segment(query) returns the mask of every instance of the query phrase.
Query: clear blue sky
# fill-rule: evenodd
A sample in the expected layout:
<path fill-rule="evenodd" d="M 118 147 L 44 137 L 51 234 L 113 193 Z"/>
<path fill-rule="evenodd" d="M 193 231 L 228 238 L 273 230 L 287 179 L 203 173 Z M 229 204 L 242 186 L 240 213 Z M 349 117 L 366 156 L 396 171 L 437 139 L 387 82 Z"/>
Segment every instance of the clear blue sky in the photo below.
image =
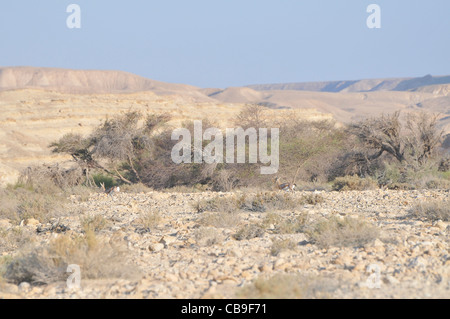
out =
<path fill-rule="evenodd" d="M 264 83 L 340 80 L 353 80 L 366 78 L 405 77 L 431 75 L 450 75 L 450 0 L 258 0 L 165 0 L 161 1 L 139 0 L 120 1 L 108 0 L 5 0 L 0 3 L 0 66 L 15 66 L 19 65 L 86 69 L 123 70 L 160 81 L 189 84 L 204 87 L 225 87 Z M 366 27 L 367 6 L 373 3 L 381 6 L 381 29 L 370 29 Z M 81 29 L 68 29 L 66 7 L 73 3 L 81 6 Z"/>

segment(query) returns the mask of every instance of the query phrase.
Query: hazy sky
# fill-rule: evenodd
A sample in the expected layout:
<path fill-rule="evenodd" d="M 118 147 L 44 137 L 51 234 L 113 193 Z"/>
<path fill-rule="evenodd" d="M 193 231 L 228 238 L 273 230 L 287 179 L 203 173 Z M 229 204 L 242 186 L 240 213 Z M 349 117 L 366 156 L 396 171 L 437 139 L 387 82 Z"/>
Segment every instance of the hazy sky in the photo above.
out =
<path fill-rule="evenodd" d="M 141 0 L 116 1 L 108 0 L 3 0 L 0 4 L 0 66 L 37 66 L 82 69 L 107 69 L 127 71 L 156 80 L 207 87 L 223 87 L 268 83 L 363 79 L 370 78 L 423 76 L 427 74 L 438 75 L 450 75 L 450 0 L 247 0 L 163 0 L 159 1 Z M 381 29 L 369 29 L 365 23 L 370 14 L 365 11 L 372 2 L 381 6 Z M 69 29 L 65 23 L 69 15 L 66 11 L 68 4 L 78 4 L 81 9 L 81 29 Z"/>

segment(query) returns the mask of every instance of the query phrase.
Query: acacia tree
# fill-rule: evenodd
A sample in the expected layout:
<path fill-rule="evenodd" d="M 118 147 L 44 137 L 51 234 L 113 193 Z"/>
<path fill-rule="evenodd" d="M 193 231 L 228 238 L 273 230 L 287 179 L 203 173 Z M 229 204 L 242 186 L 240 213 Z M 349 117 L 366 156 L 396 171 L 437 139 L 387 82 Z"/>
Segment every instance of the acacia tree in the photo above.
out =
<path fill-rule="evenodd" d="M 441 139 L 443 132 L 437 129 L 438 116 L 422 112 L 414 114 L 407 114 L 406 121 L 404 125 L 400 118 L 400 112 L 398 111 L 389 115 L 382 115 L 381 117 L 368 119 L 349 125 L 349 132 L 357 137 L 363 146 L 363 150 L 354 153 L 354 159 L 361 162 L 366 162 L 367 166 L 379 158 L 385 153 L 390 155 L 399 162 L 410 168 L 419 169 L 426 164 L 429 158 L 434 154 Z"/>
<path fill-rule="evenodd" d="M 89 170 L 96 168 L 100 168 L 100 166 L 94 158 L 92 151 L 92 145 L 90 140 L 83 137 L 79 134 L 70 133 L 65 135 L 57 141 L 51 143 L 49 146 L 52 150 L 53 153 L 62 153 L 71 155 L 73 159 L 80 167 L 85 175 L 87 184 L 93 187 L 93 181 Z"/>
<path fill-rule="evenodd" d="M 100 169 L 128 184 L 133 183 L 130 179 L 126 177 L 120 171 L 121 169 L 129 172 L 137 182 L 142 180 L 136 165 L 140 158 L 150 152 L 152 145 L 152 132 L 163 123 L 167 122 L 171 118 L 167 115 L 149 115 L 144 119 L 141 113 L 133 111 L 128 112 L 112 119 L 107 119 L 88 136 L 85 138 L 78 134 L 68 134 L 64 136 L 59 140 L 50 144 L 53 152 L 70 154 L 75 161 L 79 165 L 84 169 L 88 184 L 92 185 L 92 179 L 90 176 L 90 170 L 95 168 Z M 104 159 L 108 162 L 106 167 L 99 162 Z M 144 123 L 140 124 L 143 119 Z"/>

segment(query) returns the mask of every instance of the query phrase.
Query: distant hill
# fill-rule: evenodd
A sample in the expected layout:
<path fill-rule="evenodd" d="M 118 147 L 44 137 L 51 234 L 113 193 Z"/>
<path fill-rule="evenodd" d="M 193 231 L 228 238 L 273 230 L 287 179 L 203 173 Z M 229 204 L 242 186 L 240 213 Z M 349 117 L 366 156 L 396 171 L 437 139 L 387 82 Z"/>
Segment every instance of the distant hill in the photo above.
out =
<path fill-rule="evenodd" d="M 409 91 L 417 89 L 421 87 L 433 85 L 450 84 L 450 76 L 435 76 L 427 75 L 423 77 L 413 78 L 374 79 L 348 81 L 311 82 L 299 83 L 264 84 L 251 85 L 246 86 L 258 91 L 287 90 L 309 91 L 318 92 L 330 92 L 334 93 L 343 92 L 363 92 L 386 91 Z"/>
<path fill-rule="evenodd" d="M 79 70 L 52 68 L 26 67 L 0 67 L 0 91 L 19 89 L 43 89 L 72 94 L 85 94 L 106 93 L 110 94 L 127 93 L 133 93 L 146 91 L 150 91 L 160 95 L 169 95 L 176 94 L 209 100 L 197 87 L 183 84 L 173 84 L 149 79 L 130 73 L 121 71 L 85 70 Z"/>

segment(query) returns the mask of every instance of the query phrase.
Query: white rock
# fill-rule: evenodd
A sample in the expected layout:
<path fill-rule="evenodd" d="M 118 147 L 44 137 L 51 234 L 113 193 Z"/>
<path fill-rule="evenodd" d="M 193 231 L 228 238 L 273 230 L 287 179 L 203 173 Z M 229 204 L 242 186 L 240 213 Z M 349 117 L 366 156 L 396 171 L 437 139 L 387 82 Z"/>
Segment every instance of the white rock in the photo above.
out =
<path fill-rule="evenodd" d="M 20 283 L 18 287 L 21 292 L 25 292 L 25 293 L 30 291 L 31 289 L 31 285 L 27 282 L 24 282 Z"/>

